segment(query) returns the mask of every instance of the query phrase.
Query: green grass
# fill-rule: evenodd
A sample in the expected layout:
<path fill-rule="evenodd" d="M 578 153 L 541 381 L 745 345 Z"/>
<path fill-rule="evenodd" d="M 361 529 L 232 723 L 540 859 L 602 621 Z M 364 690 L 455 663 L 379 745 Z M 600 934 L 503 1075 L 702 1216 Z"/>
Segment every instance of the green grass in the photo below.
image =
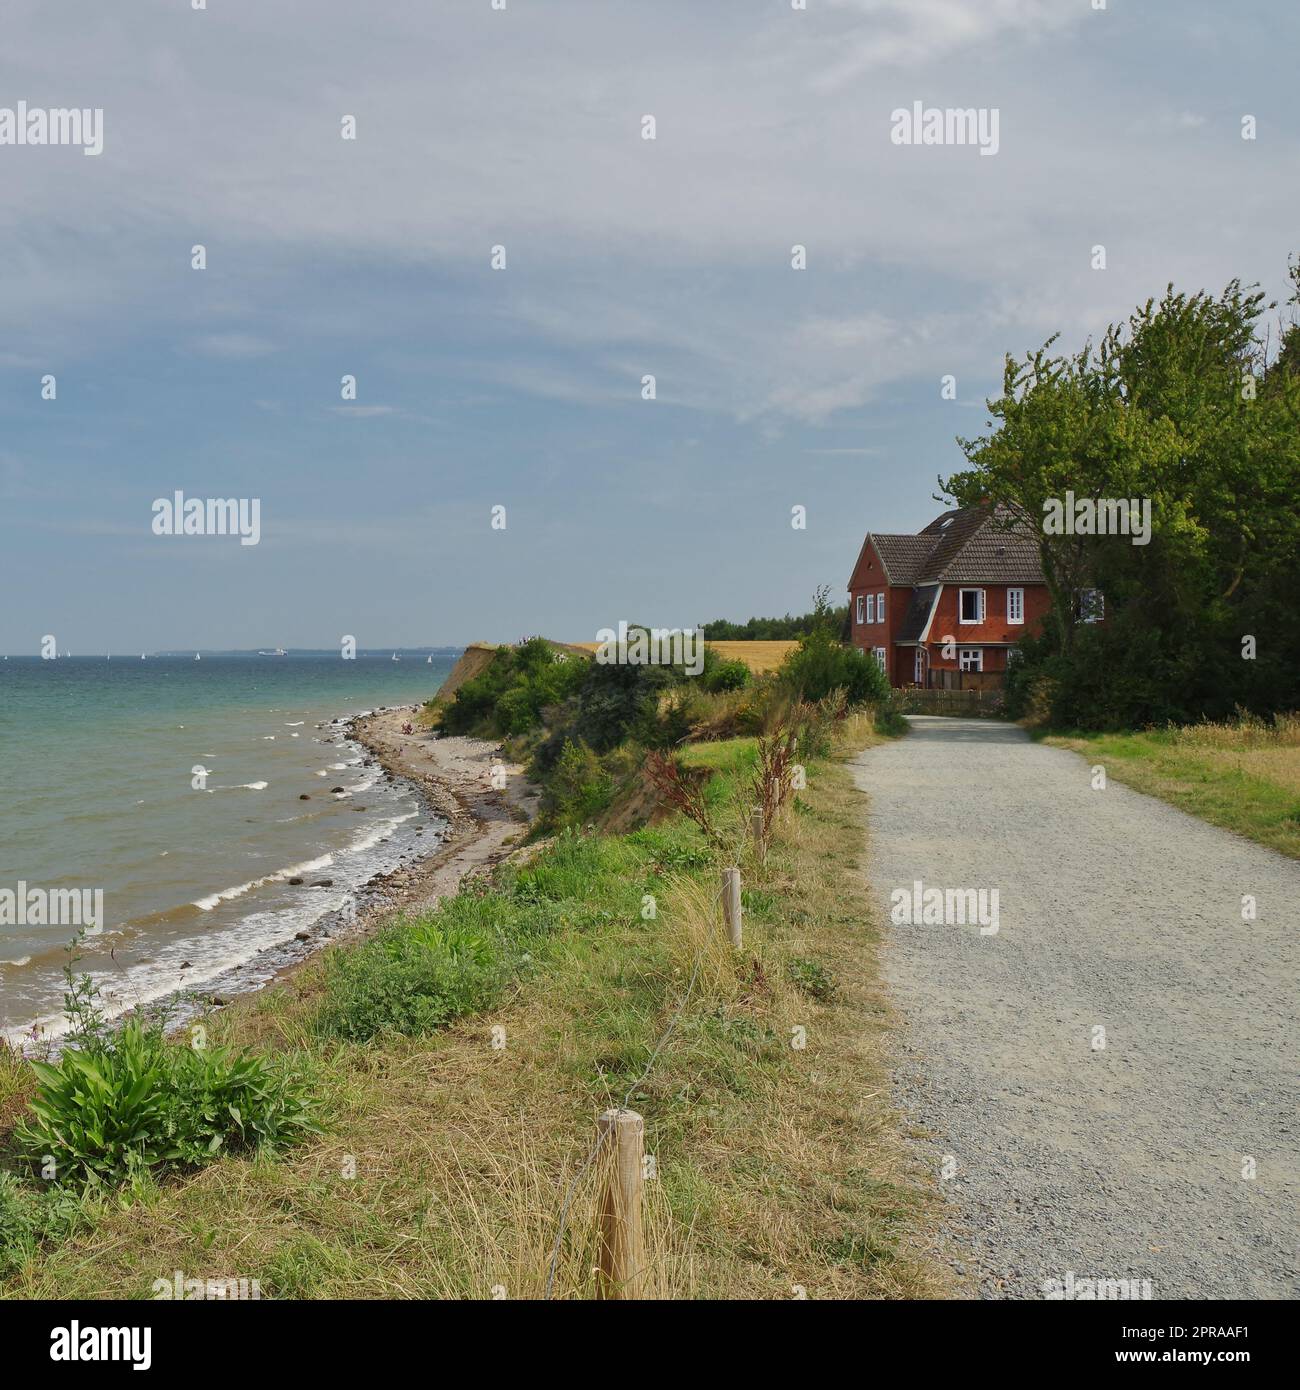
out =
<path fill-rule="evenodd" d="M 1046 743 L 1078 752 L 1092 764 L 1105 766 L 1108 777 L 1165 801 L 1193 815 L 1287 855 L 1300 859 L 1300 744 L 1294 720 L 1281 722 L 1276 730 L 1255 726 L 1208 725 L 1117 734 L 1057 734 L 1045 736 Z"/>

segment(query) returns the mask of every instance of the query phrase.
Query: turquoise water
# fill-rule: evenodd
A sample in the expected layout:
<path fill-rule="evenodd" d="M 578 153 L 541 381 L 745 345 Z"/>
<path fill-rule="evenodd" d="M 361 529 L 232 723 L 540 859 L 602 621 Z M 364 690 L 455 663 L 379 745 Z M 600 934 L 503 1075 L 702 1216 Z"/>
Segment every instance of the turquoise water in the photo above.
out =
<path fill-rule="evenodd" d="M 19 889 L 103 891 L 103 923 L 86 944 L 83 965 L 99 980 L 111 1007 L 124 1008 L 202 983 L 348 904 L 357 887 L 430 839 L 414 831 L 430 822 L 409 785 L 384 778 L 332 720 L 375 708 L 423 701 L 433 694 L 458 655 L 443 648 L 428 663 L 424 652 L 342 659 L 337 655 L 135 657 L 9 658 L 0 663 L 0 892 Z M 59 925 L 0 921 L 0 1029 L 12 1035 L 36 1022 L 55 1032 L 61 1011 L 64 946 L 77 929 L 65 908 Z M 195 789 L 195 766 L 208 772 Z"/>

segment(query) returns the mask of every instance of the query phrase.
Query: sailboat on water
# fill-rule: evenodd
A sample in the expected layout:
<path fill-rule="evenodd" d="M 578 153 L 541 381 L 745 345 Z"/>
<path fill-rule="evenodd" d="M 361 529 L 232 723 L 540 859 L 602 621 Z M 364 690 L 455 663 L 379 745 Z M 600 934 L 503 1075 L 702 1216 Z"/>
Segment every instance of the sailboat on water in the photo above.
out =
<path fill-rule="evenodd" d="M 200 655 L 197 651 L 194 660 L 196 661 L 202 660 Z"/>

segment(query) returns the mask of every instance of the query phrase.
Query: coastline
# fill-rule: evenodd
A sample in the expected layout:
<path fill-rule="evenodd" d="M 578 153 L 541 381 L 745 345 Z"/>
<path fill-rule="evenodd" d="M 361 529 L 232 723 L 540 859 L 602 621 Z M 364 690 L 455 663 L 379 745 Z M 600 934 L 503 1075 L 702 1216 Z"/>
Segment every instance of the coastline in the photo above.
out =
<path fill-rule="evenodd" d="M 402 733 L 420 705 L 388 706 L 359 715 L 327 721 L 321 727 L 341 730 L 382 767 L 385 777 L 405 782 L 414 790 L 425 813 L 430 849 L 366 880 L 350 905 L 324 916 L 288 940 L 262 949 L 240 964 L 113 1017 L 116 1024 L 139 1012 L 166 1016 L 169 1031 L 285 981 L 328 946 L 371 936 L 399 911 L 432 909 L 443 895 L 454 894 L 465 876 L 489 869 L 510 855 L 536 813 L 539 795 L 526 780 L 523 768 L 503 761 L 498 743 L 458 736 L 439 740 L 429 728 Z M 28 1051 L 57 1055 L 62 1045 L 60 1035 L 48 1035 Z M 505 768 L 505 786 L 498 790 L 490 784 L 494 766 Z"/>

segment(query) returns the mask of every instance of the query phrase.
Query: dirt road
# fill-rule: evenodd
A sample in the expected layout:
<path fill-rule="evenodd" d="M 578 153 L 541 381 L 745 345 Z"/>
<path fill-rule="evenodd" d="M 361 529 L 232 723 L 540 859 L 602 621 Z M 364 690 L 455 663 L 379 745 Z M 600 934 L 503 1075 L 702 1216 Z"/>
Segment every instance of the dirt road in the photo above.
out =
<path fill-rule="evenodd" d="M 1034 744 L 1017 728 L 989 721 L 914 716 L 909 736 L 861 754 L 854 773 L 870 797 L 870 873 L 884 923 L 910 903 L 914 888 L 998 890 L 996 933 L 974 924 L 887 925 L 885 977 L 906 1023 L 900 1040 L 896 1095 L 937 1175 L 951 1204 L 951 1256 L 975 1296 L 1038 1298 L 1089 1289 L 1085 1279 L 1134 1281 L 1106 1291 L 1156 1297 L 1296 1297 L 1300 1270 L 1300 865 L 1112 782 L 1095 791 L 1089 764 L 1073 753 Z M 1256 899 L 1256 920 L 1243 920 L 1243 896 Z"/>

